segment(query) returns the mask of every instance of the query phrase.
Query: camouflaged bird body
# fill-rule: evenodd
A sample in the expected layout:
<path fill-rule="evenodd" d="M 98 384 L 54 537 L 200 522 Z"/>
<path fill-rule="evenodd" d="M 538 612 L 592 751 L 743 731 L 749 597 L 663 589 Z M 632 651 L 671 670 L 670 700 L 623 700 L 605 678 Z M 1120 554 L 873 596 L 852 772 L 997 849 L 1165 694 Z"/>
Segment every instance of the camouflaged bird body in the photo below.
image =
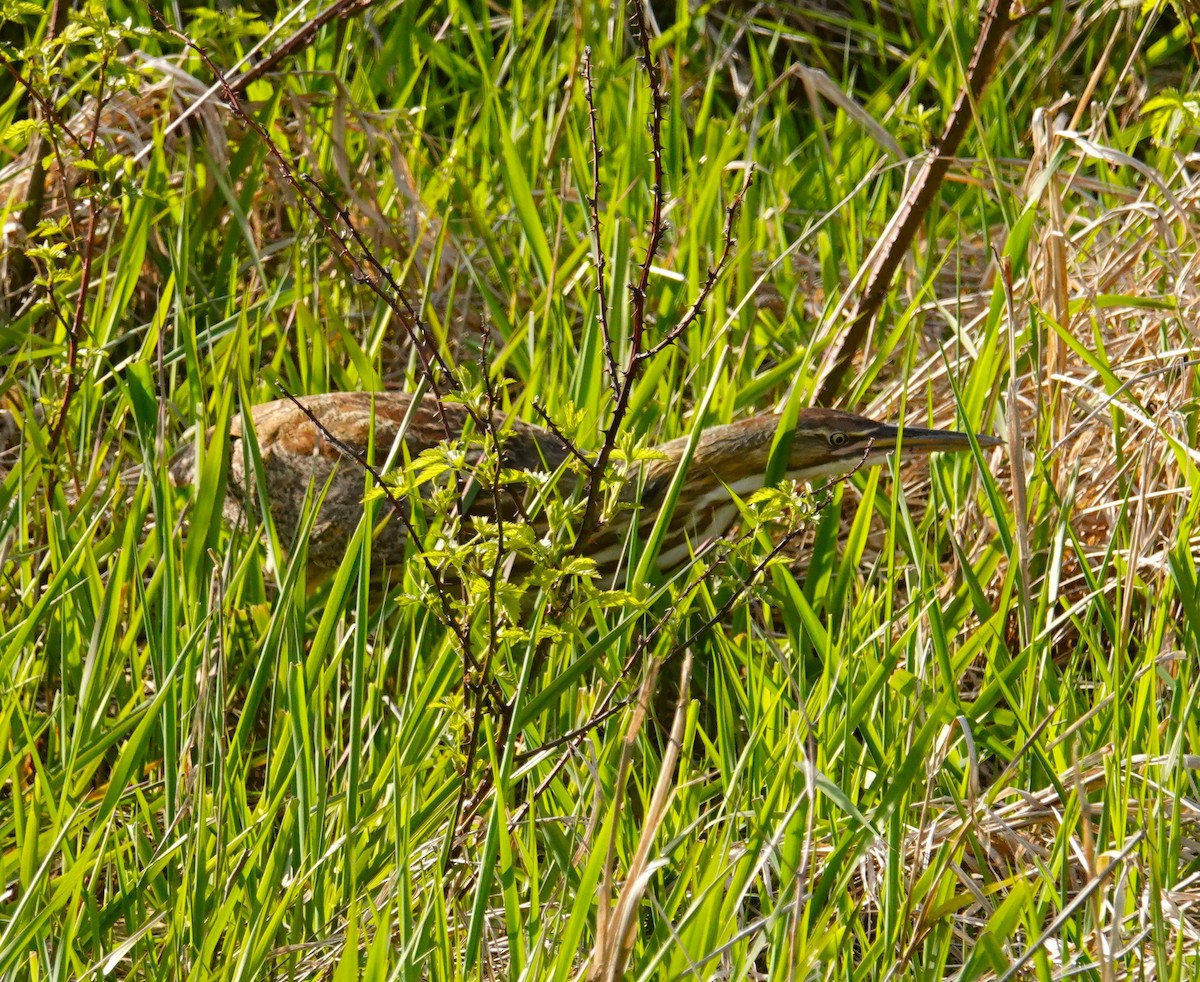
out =
<path fill-rule="evenodd" d="M 363 514 L 363 495 L 374 484 L 362 466 L 347 458 L 348 453 L 366 462 L 373 429 L 374 464 L 382 471 L 400 434 L 409 460 L 444 441 L 457 441 L 468 428 L 469 414 L 465 407 L 425 395 L 414 408 L 414 396 L 399 392 L 376 393 L 342 392 L 272 401 L 252 408 L 253 427 L 262 460 L 264 485 L 273 522 L 285 548 L 301 525 L 307 497 L 324 495 L 307 542 L 309 568 L 320 574 L 338 569 Z M 534 471 L 554 471 L 568 455 L 561 442 L 547 430 L 496 413 L 495 420 L 505 467 Z M 258 492 L 241 416 L 236 416 L 230 424 L 230 452 L 225 513 L 229 521 L 245 523 L 246 514 L 258 514 Z M 386 501 L 381 504 L 372 555 L 382 566 L 401 564 L 406 553 L 406 529 Z M 194 451 L 188 450 L 171 467 L 178 483 L 194 481 Z M 483 453 L 481 439 L 469 439 L 468 466 L 476 465 Z M 505 489 L 515 512 L 525 489 Z M 496 509 L 480 501 L 478 513 L 492 515 Z M 404 454 L 397 449 L 392 470 L 404 463 Z M 400 504 L 407 515 L 408 505 L 401 495 Z"/>
<path fill-rule="evenodd" d="M 483 454 L 483 442 L 466 408 L 425 395 L 419 399 L 402 392 L 374 393 L 344 392 L 273 401 L 251 409 L 263 465 L 264 491 L 279 538 L 289 547 L 301 525 L 308 495 L 324 496 L 307 541 L 309 570 L 323 576 L 339 567 L 363 513 L 363 495 L 371 486 L 364 469 L 373 432 L 373 461 L 382 470 L 390 456 L 398 470 L 405 458 L 391 453 L 399 438 L 409 460 L 445 441 L 466 446 L 465 474 L 458 474 L 463 513 L 510 520 L 524 516 L 528 484 L 516 481 L 495 497 L 468 480 Z M 725 534 L 740 514 L 736 502 L 762 486 L 781 417 L 768 413 L 706 429 L 698 437 L 656 562 L 660 570 L 677 566 L 702 544 Z M 799 481 L 825 480 L 880 463 L 897 449 L 902 429 L 834 409 L 801 409 L 784 452 L 783 477 Z M 660 444 L 658 457 L 629 465 L 617 509 L 606 524 L 591 530 L 577 553 L 591 557 L 602 575 L 617 574 L 627 563 L 631 534 L 646 542 L 688 444 L 688 437 Z M 569 449 L 549 430 L 497 414 L 494 419 L 505 469 L 553 473 L 568 459 Z M 257 484 L 248 462 L 241 417 L 232 420 L 226 514 L 235 521 L 257 511 Z M 1000 444 L 994 437 L 905 426 L 902 439 L 907 452 L 966 451 L 975 440 L 982 449 Z M 406 552 L 406 527 L 384 502 L 373 548 L 377 571 L 402 563 Z M 195 481 L 194 455 L 187 450 L 171 469 L 179 483 Z M 399 507 L 408 510 L 406 494 Z"/>

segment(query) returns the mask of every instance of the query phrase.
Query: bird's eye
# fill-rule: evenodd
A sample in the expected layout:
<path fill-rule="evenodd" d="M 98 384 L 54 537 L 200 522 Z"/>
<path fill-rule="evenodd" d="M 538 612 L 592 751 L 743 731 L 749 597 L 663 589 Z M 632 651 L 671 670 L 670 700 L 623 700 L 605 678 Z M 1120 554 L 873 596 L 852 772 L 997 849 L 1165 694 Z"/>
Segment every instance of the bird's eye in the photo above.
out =
<path fill-rule="evenodd" d="M 848 439 L 845 433 L 838 431 L 836 431 L 829 434 L 828 439 L 829 444 L 835 448 L 839 448 L 845 445 Z"/>

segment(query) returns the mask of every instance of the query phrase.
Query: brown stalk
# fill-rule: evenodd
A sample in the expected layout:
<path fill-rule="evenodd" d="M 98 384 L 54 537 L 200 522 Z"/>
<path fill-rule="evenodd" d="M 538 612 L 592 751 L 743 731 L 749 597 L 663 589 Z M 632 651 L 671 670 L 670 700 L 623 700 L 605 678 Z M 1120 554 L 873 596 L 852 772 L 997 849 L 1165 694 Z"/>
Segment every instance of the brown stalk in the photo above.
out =
<path fill-rule="evenodd" d="M 941 138 L 929 150 L 890 223 L 869 257 L 866 283 L 842 338 L 826 361 L 827 368 L 819 383 L 815 399 L 816 405 L 829 406 L 838 396 L 845 374 L 864 345 L 903 258 L 910 247 L 949 169 L 956 152 L 972 120 L 977 105 L 995 68 L 1006 37 L 1015 23 L 1012 0 L 991 0 L 969 65 L 965 82 L 960 90 Z"/>
<path fill-rule="evenodd" d="M 82 238 L 74 216 L 73 192 L 65 177 L 67 172 L 58 138 L 39 134 L 34 174 L 30 186 L 33 199 L 26 207 L 23 217 L 24 227 L 33 229 L 40 217 L 40 201 L 44 195 L 44 171 L 41 164 L 47 142 L 57 162 L 72 238 L 76 244 L 82 239 L 81 269 L 73 313 L 68 320 L 55 295 L 53 282 L 48 283 L 45 298 L 48 305 L 66 329 L 68 354 L 67 374 L 59 415 L 50 428 L 48 451 L 54 457 L 60 444 L 73 397 L 78 387 L 78 361 L 80 341 L 83 335 L 96 245 L 96 229 L 98 217 L 96 169 L 85 169 L 83 179 L 89 191 L 86 197 L 87 226 Z M 75 145 L 84 161 L 94 162 L 107 78 L 107 56 L 102 60 L 98 76 L 96 108 L 89 132 L 83 137 L 75 133 L 54 106 L 10 61 L 0 55 L 0 65 L 23 87 L 50 125 L 52 133 L 60 131 Z M 51 22 L 51 31 L 58 31 L 64 11 L 57 6 Z M 52 499 L 57 480 L 57 474 L 51 471 L 46 496 Z"/>
<path fill-rule="evenodd" d="M 372 6 L 375 0 L 337 0 L 306 23 L 261 61 L 228 83 L 234 91 L 241 92 L 252 83 L 275 68 L 285 59 L 311 44 L 320 29 L 333 21 L 347 19 Z"/>
<path fill-rule="evenodd" d="M 87 197 L 87 229 L 84 239 L 80 279 L 72 321 L 68 333 L 68 361 L 66 382 L 60 413 L 52 428 L 48 445 L 50 454 L 54 455 L 60 442 L 74 394 L 78 386 L 78 363 L 79 343 L 84 331 L 84 323 L 96 242 L 96 228 L 98 217 L 95 188 L 96 180 L 95 171 L 85 171 L 85 180 L 91 192 Z M 106 56 L 101 63 L 98 79 L 95 113 L 82 150 L 86 159 L 94 159 L 100 121 L 105 101 L 108 61 Z M 70 208 L 65 170 L 59 170 L 64 192 L 68 199 L 68 213 Z"/>
<path fill-rule="evenodd" d="M 498 717 L 497 745 L 506 743 L 513 707 L 511 702 L 505 700 L 495 680 L 490 678 L 490 669 L 499 648 L 499 617 L 497 607 L 497 589 L 504 562 L 504 522 L 501 498 L 503 493 L 499 460 L 500 446 L 496 428 L 494 410 L 496 396 L 491 379 L 488 351 L 491 327 L 485 326 L 481 339 L 481 371 L 487 399 L 486 432 L 497 461 L 489 488 L 497 521 L 496 556 L 486 576 L 487 587 L 488 639 L 482 665 L 475 665 L 477 679 L 472 683 L 468 662 L 468 625 L 463 624 L 464 637 L 460 639 L 464 653 L 463 676 L 467 699 L 474 695 L 473 711 L 461 781 L 448 828 L 451 832 L 444 857 L 443 869 L 448 871 L 455 855 L 454 830 L 459 830 L 459 820 L 469 799 L 470 779 L 478 752 L 487 698 L 490 694 L 493 708 Z"/>
<path fill-rule="evenodd" d="M 68 358 L 67 378 L 60 411 L 50 430 L 48 449 L 53 456 L 60 443 L 71 402 L 78 383 L 77 377 L 79 341 L 82 334 L 94 252 L 97 216 L 94 169 L 86 169 L 83 178 L 91 193 L 87 197 L 87 227 L 84 235 L 80 279 L 74 312 L 68 320 L 59 305 L 52 285 L 48 286 L 46 301 L 67 330 Z M 0 55 L 0 66 L 20 84 L 53 130 L 65 134 L 86 161 L 94 161 L 99 122 L 103 108 L 107 61 L 102 62 L 99 75 L 95 115 L 89 132 L 85 137 L 75 133 L 53 104 L 8 59 Z M 38 138 L 34 175 L 30 187 L 32 197 L 23 214 L 23 227 L 32 229 L 40 218 L 40 207 L 33 206 L 44 194 L 44 171 L 41 164 L 47 142 L 58 163 L 64 196 L 67 202 L 66 212 L 73 239 L 78 242 L 82 236 L 74 218 L 73 194 L 65 178 L 67 171 L 61 156 L 61 148 L 57 139 L 41 134 Z M 53 33 L 60 27 L 61 8 L 57 6 L 50 25 Z M 47 493 L 52 495 L 55 482 L 52 476 Z"/>
<path fill-rule="evenodd" d="M 727 207 L 722 237 L 722 251 L 716 263 L 708 267 L 705 280 L 692 304 L 672 329 L 656 344 L 640 352 L 637 356 L 638 361 L 645 361 L 657 355 L 676 342 L 698 318 L 703 312 L 703 307 L 719 279 L 732 253 L 734 244 L 733 229 L 738 213 L 753 182 L 754 173 L 752 164 L 746 168 L 742 186 Z"/>
<path fill-rule="evenodd" d="M 665 112 L 665 103 L 661 88 L 661 75 L 658 63 L 650 47 L 650 34 L 643 0 L 631 0 L 631 28 L 641 47 L 641 63 L 646 79 L 652 102 L 650 129 L 652 152 L 653 181 L 651 186 L 652 207 L 647 248 L 636 285 L 631 287 L 631 349 L 631 358 L 642 350 L 643 336 L 646 326 L 645 304 L 653 263 L 662 242 L 666 227 L 663 215 L 663 207 L 665 194 L 662 143 L 662 125 Z M 627 381 L 632 365 L 626 371 Z"/>
<path fill-rule="evenodd" d="M 45 133 L 38 133 L 35 139 L 35 149 L 31 156 L 31 174 L 21 220 L 25 233 L 31 233 L 42 216 L 45 194 L 45 168 L 43 162 L 49 150 L 49 141 Z M 55 0 L 47 27 L 46 40 L 50 41 L 59 35 L 65 25 L 69 4 L 64 0 Z M 16 263 L 12 282 L 25 282 L 28 270 L 28 259 L 23 252 L 18 252 L 15 258 Z M 44 116 L 47 108 L 43 100 L 26 85 L 26 90 L 34 100 L 34 104 Z M 19 78 L 14 68 L 5 61 L 5 67 Z"/>
<path fill-rule="evenodd" d="M 602 485 L 601 478 L 615 448 L 617 436 L 626 414 L 637 376 L 645 331 L 645 299 L 651 270 L 665 231 L 663 216 L 663 179 L 662 122 L 664 102 L 660 87 L 660 73 L 649 44 L 649 32 L 642 0 L 630 0 L 630 29 L 641 46 L 640 64 L 646 76 L 651 95 L 652 110 L 650 128 L 653 175 L 651 216 L 648 231 L 648 245 L 637 284 L 631 287 L 631 330 L 630 349 L 619 383 L 616 377 L 611 380 L 616 393 L 614 408 L 589 480 L 587 497 L 574 551 L 579 553 L 596 524 Z M 606 353 L 615 349 L 606 318 L 602 323 Z M 597 169 L 600 149 L 597 145 L 593 150 L 593 166 Z"/>

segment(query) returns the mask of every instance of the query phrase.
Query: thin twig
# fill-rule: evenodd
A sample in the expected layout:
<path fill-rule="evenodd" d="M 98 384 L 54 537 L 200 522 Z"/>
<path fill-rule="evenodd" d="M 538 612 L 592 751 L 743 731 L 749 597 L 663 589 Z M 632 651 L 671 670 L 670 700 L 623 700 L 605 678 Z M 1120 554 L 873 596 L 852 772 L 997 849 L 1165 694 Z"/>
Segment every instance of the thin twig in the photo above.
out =
<path fill-rule="evenodd" d="M 55 107 L 52 101 L 43 96 L 33 85 L 30 81 L 23 76 L 16 66 L 0 53 L 0 67 L 6 71 L 22 86 L 33 101 L 38 104 L 46 118 L 50 120 L 67 135 L 71 142 L 82 152 L 86 153 L 86 148 L 81 137 L 74 133 Z"/>
<path fill-rule="evenodd" d="M 592 465 L 583 513 L 573 552 L 580 555 L 597 523 L 604 473 L 615 449 L 618 434 L 624 421 L 642 360 L 639 356 L 644 344 L 645 324 L 645 301 L 652 267 L 662 240 L 665 226 L 663 219 L 663 157 L 661 140 L 664 105 L 658 68 L 649 44 L 649 33 L 642 0 L 630 0 L 630 28 L 640 42 L 642 53 L 639 63 L 646 74 L 652 105 L 650 128 L 653 175 L 651 216 L 648 231 L 647 249 L 637 284 L 631 286 L 631 335 L 629 351 L 616 393 L 612 413 L 604 434 L 601 448 Z M 606 350 L 611 350 L 613 341 L 610 337 L 605 340 Z"/>
<path fill-rule="evenodd" d="M 68 335 L 68 358 L 66 382 L 59 414 L 51 430 L 47 449 L 52 457 L 57 451 L 78 385 L 78 359 L 80 340 L 84 332 L 85 317 L 96 245 L 96 233 L 98 218 L 96 172 L 88 167 L 84 172 L 84 179 L 89 191 L 86 199 L 88 220 L 86 233 L 83 240 L 83 253 L 74 313 Z M 104 104 L 104 92 L 107 80 L 108 56 L 107 51 L 101 61 L 96 98 L 96 107 L 86 142 L 80 148 L 85 160 L 93 161 Z M 74 209 L 65 171 L 60 163 L 60 178 L 69 213 Z"/>
<path fill-rule="evenodd" d="M 620 396 L 620 378 L 608 316 L 605 270 L 607 260 L 603 248 L 599 216 L 600 174 L 600 162 L 603 152 L 599 142 L 593 83 L 591 50 L 590 46 L 584 49 L 581 73 L 585 83 L 585 98 L 588 109 L 592 152 L 592 190 L 588 201 L 595 273 L 599 323 L 603 341 L 610 385 L 615 400 Z"/>
<path fill-rule="evenodd" d="M 665 232 L 665 223 L 663 218 L 664 190 L 664 170 L 662 144 L 662 125 L 664 114 L 664 98 L 661 91 L 659 65 L 650 48 L 650 35 L 642 0 L 630 0 L 632 32 L 641 45 L 641 65 L 646 77 L 652 104 L 652 110 L 649 128 L 651 139 L 651 160 L 653 172 L 651 215 L 648 230 L 648 243 L 637 283 L 631 286 L 631 302 L 632 358 L 636 358 L 642 347 L 646 323 L 645 304 L 653 265 Z"/>
<path fill-rule="evenodd" d="M 31 150 L 26 156 L 30 161 L 30 175 L 25 196 L 25 201 L 21 207 L 21 224 L 27 235 L 33 232 L 42 217 L 45 200 L 46 169 L 44 162 L 50 148 L 50 141 L 46 132 L 39 129 L 34 135 Z M 49 42 L 60 35 L 66 23 L 69 6 L 68 0 L 55 0 L 50 11 L 45 40 Z M 25 284 L 32 263 L 23 251 L 16 251 L 13 257 L 10 275 L 12 284 Z M 35 108 L 29 115 L 36 120 L 38 111 L 45 115 L 45 102 L 38 99 L 38 94 L 30 92 Z M 73 219 L 68 208 L 67 214 L 74 233 Z"/>
<path fill-rule="evenodd" d="M 595 714 L 579 727 L 528 750 L 516 755 L 515 762 L 519 764 L 544 755 L 560 746 L 570 743 L 578 744 L 579 739 L 585 736 L 634 700 L 636 696 L 632 695 L 611 704 L 602 712 Z M 536 791 L 531 798 L 537 798 Z"/>
<path fill-rule="evenodd" d="M 47 286 L 47 301 L 67 330 L 68 356 L 67 376 L 60 412 L 50 429 L 48 451 L 53 457 L 60 443 L 73 396 L 77 387 L 79 341 L 83 331 L 87 295 L 90 288 L 92 263 L 94 257 L 97 217 L 95 168 L 84 168 L 83 179 L 90 192 L 87 197 L 87 232 L 82 236 L 83 248 L 80 277 L 74 312 L 68 323 L 54 293 L 53 283 Z M 76 134 L 55 107 L 12 62 L 0 54 L 0 66 L 18 82 L 40 110 L 52 131 L 58 130 L 66 135 L 85 161 L 94 161 L 100 116 L 103 109 L 103 93 L 106 81 L 107 55 L 101 63 L 95 113 L 88 139 Z M 65 211 L 74 241 L 79 242 L 81 238 L 75 219 L 75 211 L 72 192 L 66 178 L 67 170 L 57 139 L 49 139 L 50 145 L 59 169 L 59 174 L 66 203 Z M 40 216 L 25 214 L 26 228 L 32 228 Z M 35 165 L 35 175 L 41 172 L 41 159 L 45 153 L 39 153 Z M 52 496 L 56 480 L 52 475 L 47 491 Z M 57 21 L 60 10 L 56 8 L 55 25 L 51 33 L 57 33 Z M 39 135 L 39 148 L 46 137 Z"/>
<path fill-rule="evenodd" d="M 341 236 L 326 222 L 326 229 L 334 234 L 343 246 L 343 253 L 353 263 L 355 280 L 366 285 L 390 306 L 408 335 L 422 362 L 422 369 L 436 397 L 440 400 L 442 392 L 430 361 L 431 356 L 452 391 L 457 391 L 458 386 L 450 367 L 441 354 L 432 333 L 424 319 L 390 271 L 376 256 L 353 222 L 348 210 L 339 202 L 311 175 L 305 173 L 304 180 L 314 188 L 328 206 L 333 208 L 354 242 L 362 252 L 361 261 L 351 255 Z M 368 275 L 364 267 L 364 261 L 391 289 L 385 291 L 375 279 Z M 474 421 L 482 427 L 483 422 L 469 405 L 463 404 Z"/>
<path fill-rule="evenodd" d="M 678 340 L 703 312 L 703 307 L 719 279 L 732 253 L 734 246 L 733 232 L 737 217 L 746 195 L 753 182 L 753 164 L 746 167 L 742 186 L 726 209 L 726 216 L 722 236 L 722 252 L 716 263 L 708 268 L 706 278 L 692 304 L 679 321 L 659 342 L 638 354 L 639 361 L 644 361 L 657 355 Z"/>
<path fill-rule="evenodd" d="M 470 669 L 464 660 L 463 681 L 467 703 L 473 695 L 473 712 L 459 788 L 447 828 L 457 830 L 460 816 L 469 797 L 468 790 L 478 751 L 485 711 L 485 701 L 488 690 L 488 676 L 499 645 L 498 633 L 497 588 L 504 557 L 504 521 L 500 499 L 501 491 L 500 445 L 495 423 L 494 409 L 496 398 L 490 375 L 488 348 L 490 337 L 490 321 L 485 325 L 481 338 L 480 362 L 487 403 L 485 418 L 487 437 L 497 461 L 489 482 L 497 526 L 496 555 L 486 576 L 487 598 L 488 641 L 482 664 L 477 667 L 477 679 L 472 683 Z M 511 718 L 506 700 L 495 699 L 493 708 L 499 713 L 500 721 L 496 736 L 496 744 L 502 746 L 507 739 L 508 723 Z M 456 853 L 453 835 L 448 841 L 443 861 L 443 870 L 448 871 Z M 489 450 L 485 441 L 485 453 Z"/>
<path fill-rule="evenodd" d="M 567 451 L 590 472 L 593 468 L 593 461 L 566 435 L 549 414 L 539 400 L 533 399 L 531 404 L 535 412 L 539 415 L 549 431 L 556 437 Z"/>

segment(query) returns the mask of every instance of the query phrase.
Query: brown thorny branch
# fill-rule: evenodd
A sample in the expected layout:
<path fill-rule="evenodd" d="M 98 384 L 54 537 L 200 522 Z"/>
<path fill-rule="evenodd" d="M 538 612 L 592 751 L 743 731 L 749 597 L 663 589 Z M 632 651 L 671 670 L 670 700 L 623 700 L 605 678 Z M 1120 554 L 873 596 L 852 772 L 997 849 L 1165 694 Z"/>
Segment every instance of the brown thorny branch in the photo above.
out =
<path fill-rule="evenodd" d="M 592 142 L 593 189 L 588 204 L 595 260 L 601 329 L 614 397 L 613 413 L 598 454 L 590 461 L 563 436 L 540 405 L 534 407 L 572 454 L 585 465 L 589 476 L 585 508 L 572 552 L 580 555 L 597 523 L 604 473 L 615 449 L 617 435 L 625 417 L 636 380 L 645 362 L 671 346 L 700 316 L 734 249 L 733 231 L 737 216 L 753 180 L 753 169 L 747 168 L 741 188 L 727 207 L 720 256 L 710 268 L 696 298 L 676 325 L 655 344 L 647 345 L 645 304 L 652 267 L 665 234 L 662 133 L 665 110 L 658 65 L 649 47 L 649 34 L 640 0 L 631 1 L 631 29 L 642 45 L 639 61 L 651 92 L 652 112 L 650 126 L 653 175 L 652 208 L 646 254 L 640 267 L 638 283 L 631 287 L 631 345 L 622 371 L 617 365 L 614 342 L 605 307 L 604 271 L 606 266 L 599 226 L 599 168 L 603 151 L 598 142 L 590 52 L 585 52 L 582 69 Z M 485 774 L 458 827 L 462 834 L 492 791 L 491 777 Z M 497 744 L 504 744 L 516 707 L 511 699 L 497 725 Z M 531 674 L 536 674 L 548 655 L 550 637 L 540 639 L 531 660 Z M 560 579 L 551 589 L 552 602 L 546 616 L 556 616 L 569 596 L 559 592 Z M 637 652 L 622 672 L 623 679 L 663 626 L 661 622 L 637 648 Z M 795 536 L 784 539 L 784 547 Z"/>
<path fill-rule="evenodd" d="M 675 326 L 656 343 L 646 344 L 646 300 L 651 272 L 666 229 L 663 213 L 665 195 L 661 129 L 665 111 L 658 64 L 652 53 L 641 0 L 631 0 L 631 29 L 641 45 L 640 64 L 645 72 L 652 103 L 650 129 L 653 176 L 651 213 L 646 253 L 640 268 L 638 282 L 631 286 L 631 333 L 629 349 L 623 369 L 617 368 L 614 343 L 605 308 L 604 268 L 598 213 L 600 148 L 597 142 L 590 56 L 585 55 L 584 65 L 585 91 L 591 127 L 593 159 L 593 191 L 588 206 L 592 225 L 600 314 L 600 324 L 615 402 L 600 450 L 592 464 L 585 507 L 574 551 L 578 555 L 597 524 L 602 477 L 615 448 L 617 436 L 626 416 L 635 383 L 645 363 L 672 345 L 698 319 L 733 250 L 733 226 L 753 179 L 753 168 L 747 168 L 741 188 L 726 209 L 722 252 L 716 263 L 710 267 L 694 301 Z"/>
<path fill-rule="evenodd" d="M 491 666 L 499 646 L 499 613 L 497 607 L 497 589 L 504 562 L 504 524 L 501 497 L 503 493 L 500 446 L 497 441 L 494 410 L 496 397 L 491 377 L 489 359 L 490 321 L 485 324 L 481 340 L 481 373 L 485 388 L 487 433 L 491 435 L 490 446 L 485 446 L 485 453 L 490 452 L 496 456 L 489 489 L 496 517 L 496 555 L 486 575 L 488 638 L 483 664 L 478 669 L 479 678 L 474 687 L 475 700 L 461 779 L 447 830 L 446 846 L 443 856 L 443 869 L 448 870 L 456 854 L 456 838 L 460 817 L 468 803 L 470 780 L 478 753 L 485 709 L 485 694 L 492 697 L 492 706 L 499 718 L 499 730 L 506 738 L 514 704 L 505 700 L 495 680 L 490 677 Z M 464 671 L 464 685 L 469 695 L 472 687 Z M 514 494 L 522 518 L 528 520 Z"/>
<path fill-rule="evenodd" d="M 450 367 L 441 354 L 428 326 L 403 289 L 365 243 L 350 218 L 348 211 L 335 201 L 311 175 L 297 175 L 276 144 L 257 119 L 247 112 L 230 83 L 204 50 L 184 34 L 167 25 L 162 16 L 151 8 L 152 15 L 164 30 L 198 55 L 220 84 L 232 112 L 255 133 L 280 171 L 284 179 L 321 225 L 327 236 L 336 243 L 340 256 L 350 268 L 353 280 L 367 287 L 393 311 L 421 360 L 422 372 L 434 394 L 440 401 L 443 382 L 453 391 L 458 388 Z M 340 231 L 321 209 L 306 188 L 306 184 L 311 186 L 326 204 L 333 208 L 347 232 Z M 362 250 L 361 258 L 350 249 L 352 242 Z M 451 437 L 447 426 L 447 439 Z"/>
<path fill-rule="evenodd" d="M 603 248 L 599 215 L 600 173 L 600 162 L 603 152 L 599 142 L 597 127 L 597 113 L 594 98 L 591 49 L 588 45 L 584 50 L 581 72 L 585 83 L 585 96 L 589 117 L 590 142 L 592 153 L 592 188 L 588 203 L 595 272 L 599 324 L 603 340 L 609 380 L 615 402 L 620 397 L 618 366 L 612 344 L 612 337 L 608 319 L 607 292 L 605 281 L 606 258 Z"/>
<path fill-rule="evenodd" d="M 630 27 L 641 48 L 639 63 L 645 75 L 651 98 L 651 117 L 649 125 L 653 179 L 651 190 L 652 199 L 646 251 L 637 283 L 631 287 L 630 314 L 631 334 L 629 351 L 622 375 L 610 374 L 610 383 L 615 393 L 612 415 L 594 464 L 588 485 L 586 501 L 574 552 L 579 555 L 597 522 L 603 475 L 614 450 L 618 433 L 625 417 L 642 361 L 640 357 L 646 325 L 645 302 L 652 267 L 665 232 L 663 215 L 664 177 L 662 142 L 662 123 L 665 110 L 660 84 L 659 66 L 650 48 L 649 33 L 641 0 L 630 0 Z M 614 340 L 606 316 L 600 323 L 611 374 L 615 372 Z M 585 97 L 588 102 L 590 117 L 595 113 L 589 62 Z M 593 173 L 598 173 L 600 148 L 593 140 Z M 595 239 L 599 243 L 597 205 L 594 197 L 591 207 L 596 226 Z M 603 265 L 597 265 L 598 289 L 602 288 Z M 600 307 L 604 310 L 604 298 L 601 294 Z"/>
<path fill-rule="evenodd" d="M 232 88 L 240 92 L 253 82 L 274 69 L 286 58 L 306 47 L 314 40 L 320 29 L 335 20 L 345 20 L 369 8 L 377 0 L 337 0 L 304 24 L 262 60 L 230 82 Z"/>
<path fill-rule="evenodd" d="M 36 166 L 40 173 L 43 143 L 47 142 L 58 165 L 63 194 L 67 204 L 66 211 L 73 241 L 83 243 L 79 284 L 72 315 L 68 318 L 59 304 L 51 282 L 47 283 L 45 300 L 67 332 L 68 358 L 67 375 L 60 413 L 51 426 L 47 449 L 53 458 L 60 443 L 74 394 L 78 386 L 78 359 L 95 254 L 98 216 L 97 170 L 91 167 L 83 168 L 83 181 L 89 192 L 86 196 L 87 226 L 82 236 L 75 217 L 74 196 L 66 177 L 67 172 L 57 134 L 63 133 L 75 147 L 84 161 L 94 164 L 107 78 L 107 55 L 102 59 L 98 75 L 96 109 L 88 133 L 82 136 L 74 132 L 50 99 L 38 91 L 34 83 L 0 53 L 0 66 L 23 88 L 40 111 L 48 126 L 49 134 L 39 133 Z M 58 478 L 52 470 L 47 489 L 48 496 L 52 496 Z M 36 225 L 35 216 L 25 213 L 23 224 L 27 229 Z"/>

